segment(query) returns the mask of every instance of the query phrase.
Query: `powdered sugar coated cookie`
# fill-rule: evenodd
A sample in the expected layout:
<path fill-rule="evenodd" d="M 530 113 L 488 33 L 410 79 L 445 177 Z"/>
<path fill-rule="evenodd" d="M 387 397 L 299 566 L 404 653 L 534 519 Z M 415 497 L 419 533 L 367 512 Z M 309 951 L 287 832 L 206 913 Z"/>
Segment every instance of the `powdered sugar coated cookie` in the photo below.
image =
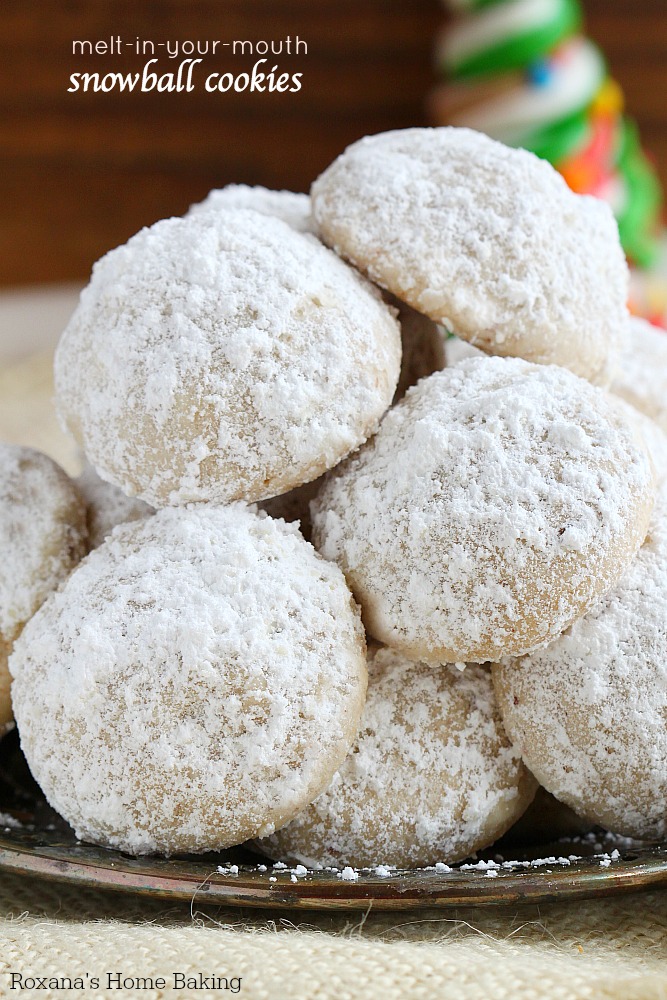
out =
<path fill-rule="evenodd" d="M 313 233 L 315 229 L 311 214 L 309 195 L 283 190 L 276 191 L 260 186 L 250 186 L 242 184 L 232 184 L 222 188 L 212 190 L 202 202 L 192 205 L 188 214 L 212 211 L 224 212 L 230 209 L 252 209 L 264 215 L 281 219 L 297 231 L 304 233 Z"/>
<path fill-rule="evenodd" d="M 431 661 L 486 661 L 511 652 L 517 656 L 556 637 L 618 580 L 644 540 L 655 495 L 651 462 L 633 430 L 609 404 L 604 393 L 561 367 L 532 365 L 519 359 L 474 358 L 421 381 L 385 418 L 376 437 L 329 476 L 312 506 L 315 544 L 326 557 L 339 562 L 361 607 L 367 629 L 374 637 L 416 659 Z"/>
<path fill-rule="evenodd" d="M 116 526 L 150 516 L 154 513 L 154 509 L 137 498 L 128 497 L 119 489 L 101 479 L 90 464 L 86 462 L 82 473 L 77 479 L 76 484 L 80 494 L 86 505 L 88 534 L 88 548 L 93 549 L 98 547 Z"/>
<path fill-rule="evenodd" d="M 664 837 L 667 830 L 667 523 L 667 495 L 662 488 L 647 539 L 618 585 L 550 646 L 518 661 L 509 660 L 493 668 L 495 685 L 507 731 L 531 771 L 546 788 L 585 818 L 617 833 L 642 838 Z"/>
<path fill-rule="evenodd" d="M 224 188 L 211 191 L 205 200 L 190 207 L 189 214 L 212 211 L 221 213 L 236 208 L 245 208 L 257 211 L 264 215 L 281 219 L 299 232 L 315 234 L 315 223 L 312 217 L 309 195 L 287 191 L 276 191 L 257 186 L 229 185 Z M 398 311 L 398 319 L 401 327 L 402 361 L 399 382 L 395 392 L 394 401 L 402 397 L 407 389 L 421 378 L 445 366 L 443 335 L 435 323 L 394 297 L 388 295 L 384 297 L 390 306 Z"/>
<path fill-rule="evenodd" d="M 550 165 L 524 150 L 511 149 L 468 129 L 440 128 L 394 131 L 365 138 L 351 145 L 312 185 L 312 210 L 322 239 L 382 286 L 487 353 L 520 356 L 535 362 L 560 364 L 585 377 L 605 385 L 609 377 L 610 360 L 627 319 L 628 272 L 611 209 L 599 200 L 574 194 Z"/>
<path fill-rule="evenodd" d="M 366 689 L 365 643 L 359 615 L 339 570 L 319 557 L 294 529 L 236 504 L 226 507 L 199 506 L 191 510 L 166 509 L 148 519 L 120 527 L 80 564 L 65 586 L 45 604 L 20 637 L 10 662 L 17 720 L 26 757 L 47 798 L 83 839 L 134 853 L 202 851 L 228 846 L 269 833 L 292 818 L 326 787 L 356 735 Z"/>
<path fill-rule="evenodd" d="M 57 399 L 61 417 L 103 479 L 157 507 L 196 501 L 259 500 L 279 494 L 319 476 L 373 433 L 394 392 L 400 367 L 400 332 L 393 314 L 368 283 L 312 237 L 298 233 L 280 220 L 251 211 L 233 210 L 224 213 L 204 212 L 185 218 L 164 220 L 141 232 L 100 260 L 57 349 L 55 364 Z"/>
<path fill-rule="evenodd" d="M 435 860 L 456 861 L 493 842 L 509 828 L 529 804 L 537 785 L 507 740 L 495 701 L 490 673 L 482 667 L 470 665 L 462 673 L 453 667 L 418 664 L 389 649 L 381 649 L 370 656 L 368 697 L 355 744 L 327 790 L 292 821 L 260 845 L 270 856 L 318 865 L 374 866 L 380 863 L 409 867 L 433 864 Z"/>
<path fill-rule="evenodd" d="M 660 488 L 667 480 L 667 435 L 655 421 L 621 398 L 610 393 L 608 397 L 611 404 L 616 408 L 628 425 L 634 428 L 641 442 L 646 448 L 653 465 L 657 487 Z"/>
<path fill-rule="evenodd" d="M 11 720 L 10 682 L 7 661 L 14 642 L 26 623 L 46 598 L 65 578 L 84 554 L 86 541 L 85 507 L 74 485 L 64 471 L 47 456 L 33 449 L 0 443 L 0 551 L 2 555 L 2 570 L 0 574 L 0 733 Z"/>
<path fill-rule="evenodd" d="M 629 332 L 612 387 L 612 391 L 626 400 L 655 421 L 667 433 L 667 332 L 660 330 L 641 318 L 633 317 L 629 321 Z"/>

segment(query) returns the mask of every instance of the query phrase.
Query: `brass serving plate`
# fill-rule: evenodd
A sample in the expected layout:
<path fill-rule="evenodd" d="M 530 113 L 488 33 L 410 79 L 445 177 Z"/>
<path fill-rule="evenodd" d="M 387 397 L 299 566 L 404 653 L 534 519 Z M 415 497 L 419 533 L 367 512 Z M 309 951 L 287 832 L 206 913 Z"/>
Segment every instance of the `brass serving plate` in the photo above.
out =
<path fill-rule="evenodd" d="M 386 877 L 362 869 L 352 881 L 336 871 L 296 871 L 272 866 L 244 848 L 200 856 L 138 858 L 78 842 L 70 828 L 47 805 L 27 769 L 14 732 L 0 742 L 0 811 L 7 819 L 0 821 L 0 869 L 86 886 L 162 898 L 193 900 L 230 906 L 301 909 L 404 910 L 426 907 L 448 908 L 465 905 L 492 905 L 526 901 L 539 902 L 607 895 L 667 883 L 667 845 L 644 845 L 629 850 L 627 842 L 591 838 L 518 848 L 505 846 L 502 842 L 479 857 L 500 867 L 455 866 L 448 873 L 432 869 L 393 871 Z M 578 856 L 567 864 L 557 859 Z"/>

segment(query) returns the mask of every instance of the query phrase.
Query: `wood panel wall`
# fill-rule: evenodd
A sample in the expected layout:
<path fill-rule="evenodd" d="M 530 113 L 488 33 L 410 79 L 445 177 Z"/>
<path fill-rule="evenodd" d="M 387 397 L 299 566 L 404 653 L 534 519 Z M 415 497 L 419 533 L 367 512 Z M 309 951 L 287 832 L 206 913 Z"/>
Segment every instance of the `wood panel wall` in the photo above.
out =
<path fill-rule="evenodd" d="M 180 213 L 212 187 L 235 181 L 302 190 L 346 144 L 367 133 L 424 122 L 423 98 L 432 80 L 432 42 L 446 15 L 435 0 L 132 0 L 3 0 L 0 12 L 0 285 L 85 278 L 98 255 L 158 218 Z M 303 72 L 301 92 L 294 94 L 207 94 L 200 84 L 193 93 L 66 93 L 71 71 L 137 71 L 146 60 L 128 49 L 123 56 L 72 56 L 73 39 L 109 40 L 120 35 L 122 40 L 247 39 L 303 39 L 308 44 L 308 55 L 274 57 L 282 72 Z M 601 43 L 667 183 L 667 0 L 587 0 L 589 34 Z M 256 58 L 207 56 L 203 72 L 249 69 Z M 166 72 L 180 61 L 160 56 L 159 72 Z"/>

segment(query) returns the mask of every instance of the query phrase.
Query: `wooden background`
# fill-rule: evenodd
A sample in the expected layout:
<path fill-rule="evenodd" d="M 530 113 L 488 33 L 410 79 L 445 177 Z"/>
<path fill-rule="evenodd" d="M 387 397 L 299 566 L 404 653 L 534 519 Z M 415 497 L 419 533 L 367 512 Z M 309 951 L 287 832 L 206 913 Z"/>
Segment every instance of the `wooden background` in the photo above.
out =
<path fill-rule="evenodd" d="M 213 187 L 234 181 L 303 190 L 345 145 L 366 133 L 424 123 L 423 99 L 434 78 L 432 68 L 433 41 L 446 16 L 435 0 L 135 0 L 3 0 L 0 9 L 0 285 L 85 278 L 99 254 L 126 239 L 141 226 L 171 214 L 179 214 Z M 304 73 L 300 94 L 207 94 L 201 85 L 193 94 L 67 94 L 71 71 L 137 71 L 145 57 L 72 56 L 72 39 L 107 39 L 118 34 L 124 39 L 278 39 L 297 35 L 308 42 L 308 56 L 274 58 L 283 71 Z M 588 34 L 600 43 L 640 125 L 644 144 L 655 156 L 664 183 L 667 176 L 667 0 L 587 0 Z M 208 57 L 203 70 L 248 70 L 254 58 Z M 160 72 L 169 70 L 180 61 L 160 58 Z"/>

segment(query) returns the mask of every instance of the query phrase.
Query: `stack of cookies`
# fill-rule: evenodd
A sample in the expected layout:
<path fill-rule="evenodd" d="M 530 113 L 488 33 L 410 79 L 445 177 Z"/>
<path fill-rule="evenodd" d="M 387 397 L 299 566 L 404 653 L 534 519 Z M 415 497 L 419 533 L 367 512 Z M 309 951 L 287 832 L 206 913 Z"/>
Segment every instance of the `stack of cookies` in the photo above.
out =
<path fill-rule="evenodd" d="M 663 835 L 666 809 L 667 508 L 660 495 L 667 440 L 652 420 L 610 393 L 627 329 L 627 267 L 609 207 L 573 193 L 549 164 L 466 129 L 411 129 L 367 138 L 347 149 L 314 184 L 310 196 L 234 186 L 214 193 L 183 217 L 158 222 L 100 260 L 56 351 L 56 387 L 60 421 L 78 441 L 90 466 L 73 493 L 87 497 L 90 552 L 72 572 L 87 527 L 70 518 L 70 559 L 3 641 L 8 649 L 12 704 L 27 761 L 50 802 L 85 840 L 135 853 L 207 852 L 252 840 L 269 856 L 312 864 L 417 866 L 463 859 L 501 836 L 526 811 L 539 782 L 587 820 L 634 836 Z M 444 331 L 469 341 L 472 357 L 444 366 Z M 23 503 L 26 517 L 37 517 L 42 502 L 33 492 Z M 5 532 L 13 565 L 23 565 L 12 529 Z M 3 506 L 15 511 L 20 491 L 12 479 Z M 0 589 L 0 615 L 16 601 Z"/>

